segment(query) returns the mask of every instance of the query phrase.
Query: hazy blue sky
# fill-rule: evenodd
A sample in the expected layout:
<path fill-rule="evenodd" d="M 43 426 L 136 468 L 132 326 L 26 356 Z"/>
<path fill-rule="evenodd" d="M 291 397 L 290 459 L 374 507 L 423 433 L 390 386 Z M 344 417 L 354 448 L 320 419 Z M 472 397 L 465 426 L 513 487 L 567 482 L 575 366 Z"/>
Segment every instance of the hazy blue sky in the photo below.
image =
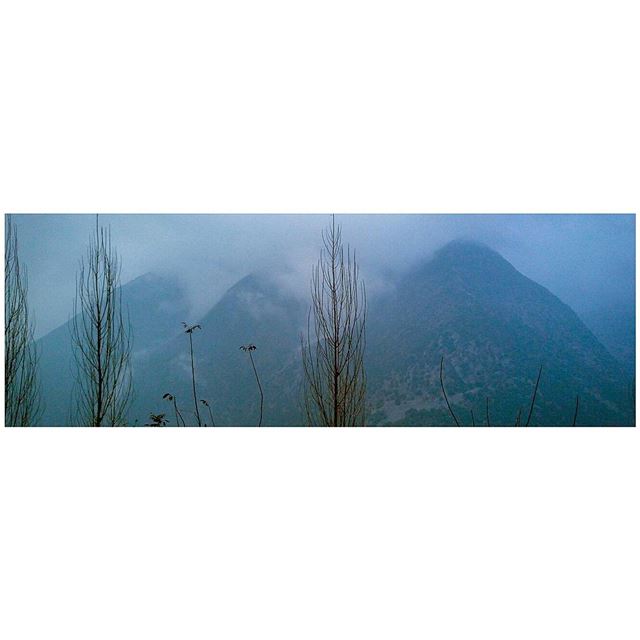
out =
<path fill-rule="evenodd" d="M 609 306 L 614 314 L 617 305 L 633 304 L 635 293 L 635 216 L 598 215 L 399 215 L 339 215 L 345 241 L 355 248 L 370 295 L 392 284 L 397 276 L 428 256 L 448 241 L 459 237 L 483 241 L 498 251 L 524 274 L 545 286 L 580 313 L 591 305 Z M 307 215 L 100 215 L 100 223 L 111 227 L 113 243 L 122 257 L 122 283 L 150 271 L 177 275 L 187 286 L 193 306 L 191 320 L 196 321 L 236 280 L 253 271 L 270 271 L 282 284 L 305 296 L 312 266 L 317 260 L 321 244 L 321 229 L 331 222 L 330 215 Z M 20 259 L 28 268 L 30 298 L 39 337 L 67 320 L 71 311 L 75 287 L 75 272 L 95 224 L 95 215 L 14 215 L 18 231 Z"/>

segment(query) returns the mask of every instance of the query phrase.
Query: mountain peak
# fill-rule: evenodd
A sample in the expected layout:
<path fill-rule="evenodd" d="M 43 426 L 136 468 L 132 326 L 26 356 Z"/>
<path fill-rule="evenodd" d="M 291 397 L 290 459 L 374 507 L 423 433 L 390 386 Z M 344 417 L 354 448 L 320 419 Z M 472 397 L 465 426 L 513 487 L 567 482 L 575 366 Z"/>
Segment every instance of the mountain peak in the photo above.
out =
<path fill-rule="evenodd" d="M 256 289 L 264 286 L 263 278 L 254 272 L 252 272 L 243 277 L 228 289 L 227 294 L 234 293 L 239 291 Z"/>
<path fill-rule="evenodd" d="M 167 291 L 181 289 L 178 280 L 172 276 L 151 272 L 147 272 L 129 280 L 121 285 L 123 292 L 133 292 L 137 295 L 141 293 L 163 289 Z"/>
<path fill-rule="evenodd" d="M 372 421 L 405 424 L 448 424 L 450 420 L 441 394 L 440 367 L 443 360 L 446 368 L 445 379 L 450 400 L 461 420 L 472 422 L 486 411 L 486 403 L 491 402 L 491 424 L 514 424 L 516 415 L 528 405 L 540 366 L 544 365 L 532 424 L 572 424 L 577 394 L 580 399 L 579 424 L 626 424 L 628 411 L 623 395 L 625 377 L 622 370 L 573 311 L 545 288 L 521 273 L 497 252 L 485 244 L 461 239 L 449 243 L 436 252 L 432 259 L 406 275 L 394 293 L 392 302 L 378 303 L 368 324 L 368 399 L 372 408 Z"/>
<path fill-rule="evenodd" d="M 507 262 L 499 253 L 484 243 L 474 240 L 463 238 L 459 238 L 451 241 L 436 251 L 433 260 L 453 259 L 460 260 L 481 259 L 486 260 L 491 258 L 501 260 L 499 261 Z"/>
<path fill-rule="evenodd" d="M 515 279 L 527 279 L 515 269 L 515 267 L 496 251 L 487 245 L 477 241 L 460 238 L 453 240 L 437 250 L 430 260 L 425 262 L 417 268 L 415 275 L 422 279 L 430 280 L 434 277 L 441 279 L 449 286 L 455 281 L 464 288 L 475 288 L 479 283 L 482 288 L 490 284 L 494 285 L 499 282 L 511 285 Z"/>

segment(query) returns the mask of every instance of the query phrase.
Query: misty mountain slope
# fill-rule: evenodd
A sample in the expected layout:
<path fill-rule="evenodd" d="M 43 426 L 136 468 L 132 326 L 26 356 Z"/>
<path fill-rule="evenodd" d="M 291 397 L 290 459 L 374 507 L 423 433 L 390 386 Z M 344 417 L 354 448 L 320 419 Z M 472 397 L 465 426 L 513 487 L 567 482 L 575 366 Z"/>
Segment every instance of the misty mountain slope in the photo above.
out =
<path fill-rule="evenodd" d="M 259 393 L 248 355 L 240 349 L 241 345 L 256 344 L 253 356 L 264 392 L 263 425 L 300 424 L 299 392 L 301 377 L 301 365 L 299 353 L 299 337 L 307 310 L 298 300 L 283 293 L 265 279 L 255 275 L 249 275 L 234 285 L 208 313 L 198 321 L 202 328 L 193 331 L 193 339 L 198 399 L 205 399 L 210 403 L 216 425 L 257 425 L 259 417 Z M 149 413 L 166 413 L 171 424 L 175 424 L 173 405 L 161 399 L 165 392 L 174 394 L 187 423 L 195 424 L 188 335 L 183 332 L 137 362 L 134 378 L 137 395 L 131 414 L 142 423 L 148 419 Z M 200 404 L 201 420 L 210 424 L 208 409 Z"/>
<path fill-rule="evenodd" d="M 581 396 L 577 424 L 628 424 L 631 419 L 631 404 L 625 393 L 627 379 L 621 367 L 570 308 L 547 290 L 524 276 L 492 249 L 479 244 L 457 241 L 442 248 L 433 259 L 405 277 L 390 298 L 372 303 L 369 316 L 367 365 L 370 422 L 410 424 L 454 424 L 441 393 L 439 377 L 440 357 L 444 356 L 446 389 L 459 421 L 471 425 L 470 409 L 474 412 L 476 424 L 486 423 L 486 396 L 492 424 L 513 424 L 520 407 L 526 421 L 529 405 L 539 366 L 544 365 L 531 424 L 572 424 L 576 395 Z"/>
<path fill-rule="evenodd" d="M 133 280 L 122 288 L 122 300 L 128 310 L 134 338 L 132 345 L 132 355 L 138 356 L 179 332 L 179 323 L 188 310 L 189 306 L 185 290 L 177 279 L 152 273 L 147 273 Z"/>
<path fill-rule="evenodd" d="M 543 287 L 521 274 L 497 253 L 483 245 L 457 241 L 445 246 L 429 261 L 404 276 L 394 289 L 371 299 L 367 317 L 367 396 L 369 424 L 444 425 L 453 424 L 441 393 L 439 377 L 440 357 L 445 357 L 445 384 L 451 402 L 462 424 L 471 424 L 471 408 L 477 424 L 484 424 L 488 396 L 491 424 L 513 424 L 519 408 L 525 423 L 539 365 L 544 365 L 531 425 L 572 424 L 576 395 L 581 396 L 577 424 L 629 424 L 632 419 L 632 401 L 627 392 L 630 377 L 571 309 Z M 189 318 L 185 295 L 175 281 L 147 274 L 123 286 L 123 300 L 128 304 L 134 336 L 132 367 L 135 395 L 128 418 L 129 424 L 146 424 L 150 413 L 162 413 L 175 425 L 173 406 L 161 397 L 166 393 L 174 394 L 187 422 L 195 425 L 188 337 L 180 323 L 201 324 L 193 333 L 198 398 L 209 401 L 216 425 L 257 425 L 259 416 L 259 394 L 248 354 L 240 350 L 241 345 L 256 344 L 253 356 L 264 391 L 263 425 L 298 425 L 302 423 L 300 333 L 306 333 L 308 303 L 301 302 L 264 277 L 248 275 L 237 283 L 200 319 Z M 69 326 L 65 324 L 41 339 L 43 384 L 47 406 L 43 424 L 66 424 L 68 417 L 73 372 Z M 199 404 L 202 423 L 211 423 L 206 406 Z"/>
<path fill-rule="evenodd" d="M 165 341 L 180 330 L 179 321 L 186 315 L 188 306 L 184 291 L 175 280 L 153 274 L 145 274 L 122 286 L 122 302 L 129 315 L 132 332 L 132 359 L 134 363 L 137 358 L 151 348 Z M 37 343 L 41 354 L 40 361 L 40 372 L 45 410 L 40 420 L 41 425 L 69 425 L 76 366 L 73 358 L 71 334 L 71 320 L 42 337 Z"/>
<path fill-rule="evenodd" d="M 636 349 L 635 330 L 635 304 L 631 303 L 627 305 L 618 305 L 613 312 L 608 306 L 596 306 L 579 314 L 585 323 L 613 356 L 622 364 L 629 378 L 632 379 L 635 374 L 635 353 Z"/>

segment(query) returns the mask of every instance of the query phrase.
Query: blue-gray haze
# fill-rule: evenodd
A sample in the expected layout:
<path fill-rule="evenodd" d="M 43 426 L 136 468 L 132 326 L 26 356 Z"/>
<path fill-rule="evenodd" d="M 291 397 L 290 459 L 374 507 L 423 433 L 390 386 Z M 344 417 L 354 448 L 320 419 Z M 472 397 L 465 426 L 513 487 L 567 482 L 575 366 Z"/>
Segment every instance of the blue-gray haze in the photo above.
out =
<path fill-rule="evenodd" d="M 337 215 L 343 229 L 344 240 L 356 249 L 361 270 L 370 294 L 391 286 L 395 279 L 450 240 L 460 238 L 479 240 L 498 251 L 521 272 L 543 285 L 586 318 L 614 316 L 622 310 L 635 309 L 635 216 L 627 215 L 371 215 Z M 186 286 L 192 307 L 190 317 L 194 321 L 209 309 L 231 285 L 249 272 L 271 273 L 279 284 L 307 297 L 310 274 L 321 247 L 321 230 L 331 222 L 330 215 L 130 215 L 100 215 L 100 223 L 111 228 L 112 240 L 122 260 L 122 284 L 149 271 L 177 276 Z M 69 319 L 73 304 L 76 268 L 95 226 L 95 215 L 51 215 L 14 215 L 19 237 L 21 260 L 28 270 L 30 303 L 36 323 L 36 336 L 42 336 Z"/>

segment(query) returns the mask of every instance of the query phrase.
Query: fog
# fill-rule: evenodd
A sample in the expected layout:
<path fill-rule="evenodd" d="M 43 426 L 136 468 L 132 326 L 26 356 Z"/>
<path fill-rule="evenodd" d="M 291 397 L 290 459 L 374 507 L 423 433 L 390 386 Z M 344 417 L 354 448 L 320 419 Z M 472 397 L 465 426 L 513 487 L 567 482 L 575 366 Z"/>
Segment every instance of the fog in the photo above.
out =
<path fill-rule="evenodd" d="M 522 273 L 543 285 L 580 313 L 589 309 L 626 308 L 635 303 L 635 217 L 626 215 L 369 215 L 336 215 L 343 229 L 343 241 L 355 249 L 370 296 L 392 285 L 398 276 L 432 255 L 443 244 L 458 237 L 482 241 L 498 251 Z M 280 215 L 118 215 L 99 215 L 100 224 L 111 228 L 112 241 L 122 260 L 122 284 L 145 273 L 154 272 L 176 276 L 186 287 L 192 307 L 190 320 L 195 321 L 210 308 L 231 285 L 250 272 L 270 274 L 278 283 L 302 297 L 307 295 L 311 269 L 319 257 L 322 229 L 332 223 L 330 214 Z M 78 263 L 95 228 L 95 215 L 51 215 L 14 215 L 18 234 L 20 259 L 28 271 L 30 303 L 38 338 L 68 320 L 72 308 Z"/>

